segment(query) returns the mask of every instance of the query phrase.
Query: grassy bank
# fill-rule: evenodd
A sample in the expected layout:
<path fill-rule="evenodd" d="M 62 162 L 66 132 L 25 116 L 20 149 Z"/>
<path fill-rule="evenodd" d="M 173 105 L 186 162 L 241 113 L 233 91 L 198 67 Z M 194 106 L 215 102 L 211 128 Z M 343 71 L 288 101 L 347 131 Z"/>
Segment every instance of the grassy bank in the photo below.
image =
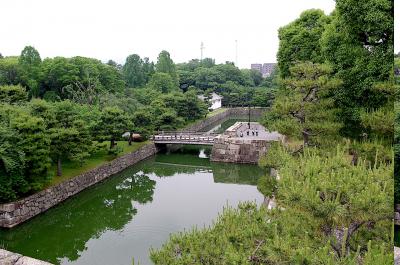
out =
<path fill-rule="evenodd" d="M 209 118 L 221 113 L 225 112 L 227 109 L 228 108 L 217 108 L 219 109 L 213 110 L 214 111 L 208 113 L 206 117 Z"/>
<path fill-rule="evenodd" d="M 62 162 L 62 176 L 56 176 L 56 171 L 57 167 L 56 164 L 52 165 L 50 171 L 53 176 L 52 180 L 48 185 L 48 187 L 58 184 L 64 181 L 79 175 L 85 172 L 95 168 L 104 164 L 116 158 L 126 154 L 137 150 L 141 147 L 149 143 L 148 141 L 142 142 L 134 142 L 129 146 L 127 141 L 118 141 L 118 146 L 122 148 L 122 152 L 117 155 L 118 156 L 108 154 L 107 149 L 109 142 L 105 142 L 106 144 L 106 148 L 102 149 L 97 152 L 93 154 L 82 164 L 78 161 L 73 161 L 67 160 Z"/>

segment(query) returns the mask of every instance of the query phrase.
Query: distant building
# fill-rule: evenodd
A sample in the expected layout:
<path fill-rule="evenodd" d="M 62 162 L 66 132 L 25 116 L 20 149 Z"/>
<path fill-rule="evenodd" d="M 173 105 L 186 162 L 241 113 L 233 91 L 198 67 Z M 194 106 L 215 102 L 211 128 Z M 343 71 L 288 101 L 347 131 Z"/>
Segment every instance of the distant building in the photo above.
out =
<path fill-rule="evenodd" d="M 276 65 L 275 63 L 264 63 L 262 69 L 262 73 L 263 77 L 268 77 L 272 74 L 275 69 Z"/>
<path fill-rule="evenodd" d="M 261 74 L 262 72 L 262 64 L 251 64 L 251 68 L 252 70 L 256 70 L 260 72 Z"/>
<path fill-rule="evenodd" d="M 215 93 L 212 93 L 212 97 L 210 101 L 211 101 L 211 109 L 214 110 L 222 107 L 222 96 L 219 95 Z"/>
<path fill-rule="evenodd" d="M 261 64 L 255 63 L 257 64 L 251 64 L 251 69 L 252 69 L 256 70 L 260 72 L 264 78 L 267 77 L 269 77 L 273 72 L 276 66 L 276 63 L 267 63 Z"/>

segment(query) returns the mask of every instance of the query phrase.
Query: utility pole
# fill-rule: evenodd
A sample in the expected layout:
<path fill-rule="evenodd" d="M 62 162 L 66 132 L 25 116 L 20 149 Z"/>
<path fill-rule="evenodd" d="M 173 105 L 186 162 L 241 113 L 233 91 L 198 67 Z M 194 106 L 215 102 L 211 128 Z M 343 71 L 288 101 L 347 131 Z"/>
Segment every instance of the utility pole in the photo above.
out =
<path fill-rule="evenodd" d="M 200 51 L 201 49 L 201 57 L 200 61 L 204 60 L 203 59 L 203 51 L 205 47 L 204 46 L 203 42 L 201 42 Z"/>
<path fill-rule="evenodd" d="M 251 116 L 250 105 L 250 94 L 248 91 L 247 93 L 248 109 L 248 129 L 250 129 Z"/>

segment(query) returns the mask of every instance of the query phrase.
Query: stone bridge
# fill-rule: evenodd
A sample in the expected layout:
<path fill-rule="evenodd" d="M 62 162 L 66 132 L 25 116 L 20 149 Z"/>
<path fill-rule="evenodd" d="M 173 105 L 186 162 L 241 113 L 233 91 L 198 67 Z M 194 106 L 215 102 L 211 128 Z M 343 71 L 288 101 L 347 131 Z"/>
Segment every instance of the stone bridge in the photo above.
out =
<path fill-rule="evenodd" d="M 156 144 L 179 144 L 202 145 L 214 145 L 214 139 L 220 134 L 212 133 L 206 133 L 191 131 L 162 131 L 152 136 L 151 139 Z"/>
<path fill-rule="evenodd" d="M 204 133 L 193 131 L 160 132 L 153 135 L 151 138 L 155 144 L 167 144 L 200 145 L 210 145 L 212 148 L 210 160 L 216 162 L 245 163 L 256 164 L 261 156 L 267 152 L 272 142 L 279 141 L 283 142 L 285 137 L 277 132 L 269 132 L 260 124 L 256 122 L 237 122 L 227 129 L 223 134 L 209 133 Z"/>

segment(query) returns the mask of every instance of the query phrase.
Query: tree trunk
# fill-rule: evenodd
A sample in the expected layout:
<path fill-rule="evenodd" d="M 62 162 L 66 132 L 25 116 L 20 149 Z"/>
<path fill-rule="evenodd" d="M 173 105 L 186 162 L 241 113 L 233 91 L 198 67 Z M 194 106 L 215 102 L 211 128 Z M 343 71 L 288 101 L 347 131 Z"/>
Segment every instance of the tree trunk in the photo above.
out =
<path fill-rule="evenodd" d="M 133 133 L 131 132 L 130 131 L 128 142 L 129 145 L 132 145 L 132 137 Z"/>
<path fill-rule="evenodd" d="M 61 176 L 62 174 L 62 170 L 61 157 L 59 157 L 57 161 L 57 176 Z"/>
<path fill-rule="evenodd" d="M 308 146 L 309 144 L 309 133 L 307 129 L 304 129 L 302 133 L 303 137 L 303 146 Z"/>
<path fill-rule="evenodd" d="M 110 149 L 112 149 L 115 145 L 115 141 L 113 137 L 110 141 Z"/>
<path fill-rule="evenodd" d="M 336 243 L 331 242 L 331 245 L 338 257 L 343 257 L 347 255 L 348 255 L 350 247 L 350 240 L 353 235 L 360 227 L 366 223 L 367 222 L 364 221 L 360 222 L 355 222 L 350 224 L 348 228 L 337 228 L 333 229 L 332 233 L 333 235 L 336 239 Z"/>

